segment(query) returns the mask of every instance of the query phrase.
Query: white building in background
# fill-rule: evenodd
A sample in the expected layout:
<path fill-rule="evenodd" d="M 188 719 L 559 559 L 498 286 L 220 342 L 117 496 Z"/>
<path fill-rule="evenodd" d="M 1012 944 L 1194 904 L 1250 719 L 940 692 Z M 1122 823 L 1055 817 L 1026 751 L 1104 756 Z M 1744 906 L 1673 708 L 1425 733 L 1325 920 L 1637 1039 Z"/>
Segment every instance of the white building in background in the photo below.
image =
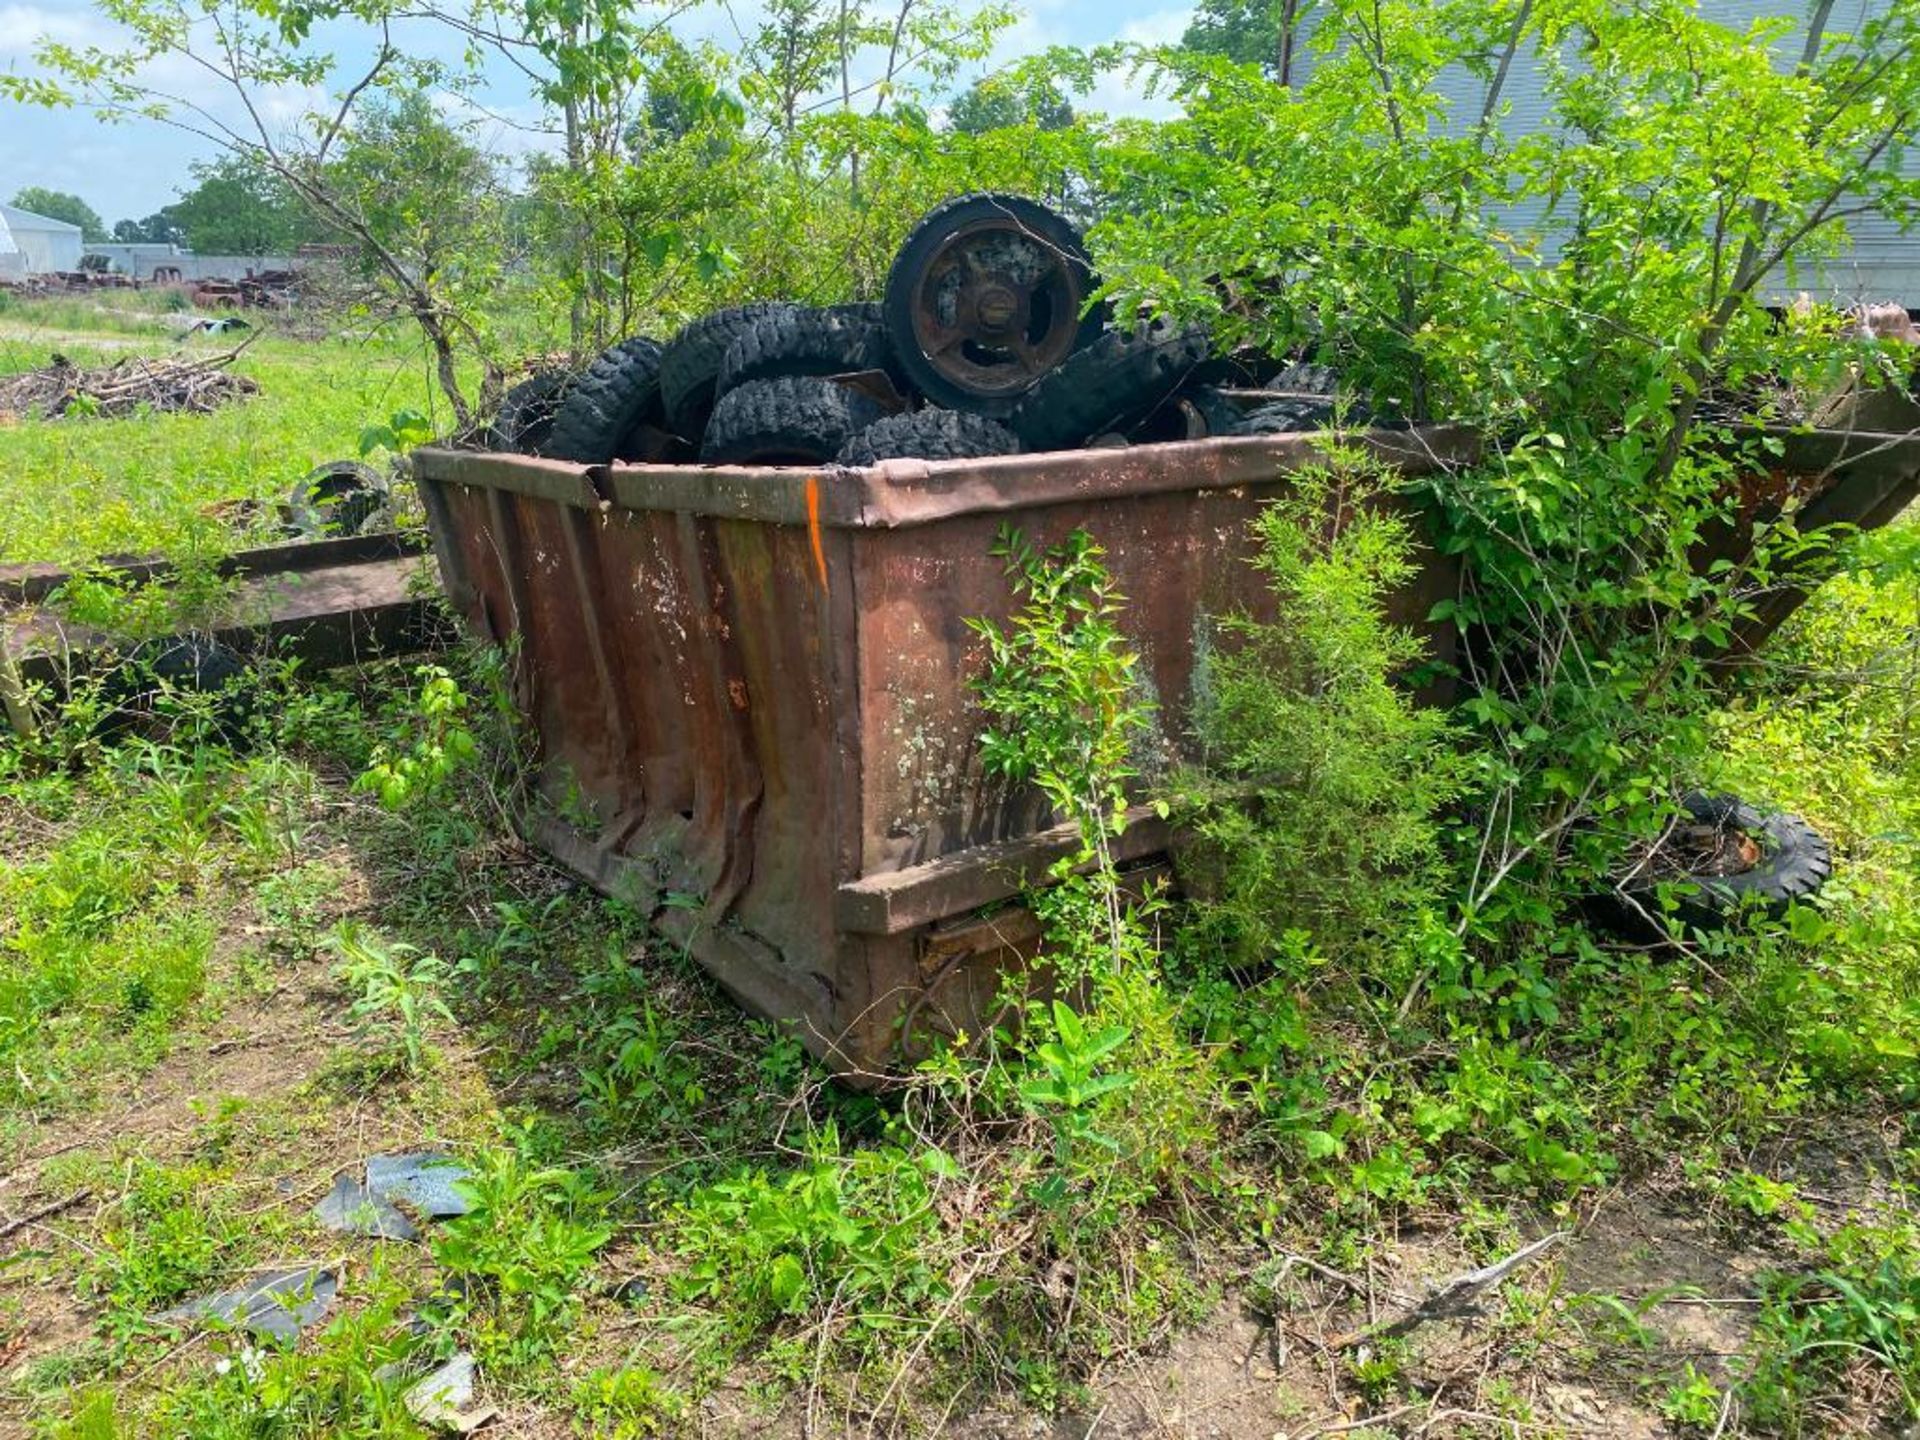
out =
<path fill-rule="evenodd" d="M 27 275 L 79 270 L 84 247 L 82 227 L 0 203 L 0 276 L 19 278 Z"/>
<path fill-rule="evenodd" d="M 0 280 L 21 279 L 25 272 L 25 261 L 3 216 L 0 216 Z"/>
<path fill-rule="evenodd" d="M 1892 301 L 1920 309 L 1920 230 L 1904 232 L 1892 219 L 1874 213 L 1847 221 L 1848 244 L 1837 254 L 1769 278 L 1769 299 L 1783 302 L 1803 291 L 1842 303 Z M 1530 46 L 1517 54 L 1500 93 L 1499 126 L 1510 140 L 1541 132 L 1553 123 L 1549 86 L 1550 66 Z M 1694 0 L 1698 15 L 1716 24 L 1741 32 L 1762 18 L 1787 17 L 1798 27 L 1773 41 L 1775 65 L 1784 70 L 1797 63 L 1804 41 L 1804 25 L 1814 0 Z M 1486 98 L 1487 79 L 1456 65 L 1442 72 L 1435 89 L 1448 102 L 1452 126 L 1462 134 L 1478 121 Z M 1857 33 L 1863 25 L 1907 0 L 1834 0 L 1827 24 L 1828 34 Z M 1500 218 L 1514 230 L 1539 230 L 1545 255 L 1555 255 L 1565 221 L 1548 221 L 1541 201 L 1503 211 Z M 1307 41 L 1315 26 L 1316 12 L 1308 9 L 1297 44 L 1295 82 L 1309 74 L 1316 55 Z M 1920 145 L 1908 144 L 1903 152 L 1903 172 L 1920 180 Z M 1560 59 L 1571 71 L 1580 69 L 1578 53 L 1570 46 Z"/>

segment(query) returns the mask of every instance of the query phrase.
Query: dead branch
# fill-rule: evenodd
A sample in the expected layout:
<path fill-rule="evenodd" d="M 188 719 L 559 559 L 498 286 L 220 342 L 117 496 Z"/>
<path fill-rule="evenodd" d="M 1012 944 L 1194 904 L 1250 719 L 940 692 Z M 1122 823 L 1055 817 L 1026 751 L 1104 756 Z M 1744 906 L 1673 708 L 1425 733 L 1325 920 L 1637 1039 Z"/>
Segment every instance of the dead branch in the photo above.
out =
<path fill-rule="evenodd" d="M 90 1189 L 84 1188 L 65 1198 L 49 1203 L 0 1227 L 0 1241 L 35 1223 L 74 1207 L 90 1198 L 92 1193 Z"/>
<path fill-rule="evenodd" d="M 1482 1294 L 1513 1273 L 1534 1261 L 1571 1236 L 1571 1231 L 1554 1232 L 1489 1265 L 1453 1277 L 1425 1299 L 1397 1314 L 1336 1338 L 1330 1343 L 1334 1350 L 1347 1350 L 1363 1342 L 1397 1337 L 1434 1320 L 1452 1318 L 1471 1312 Z"/>

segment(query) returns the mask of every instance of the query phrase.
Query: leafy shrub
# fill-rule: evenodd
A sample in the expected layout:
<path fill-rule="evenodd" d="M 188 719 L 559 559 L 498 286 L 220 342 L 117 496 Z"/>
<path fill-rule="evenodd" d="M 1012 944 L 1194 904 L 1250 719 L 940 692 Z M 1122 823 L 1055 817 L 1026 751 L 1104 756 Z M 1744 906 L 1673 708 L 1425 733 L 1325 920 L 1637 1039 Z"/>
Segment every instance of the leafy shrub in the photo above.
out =
<path fill-rule="evenodd" d="M 890 1145 L 843 1154 L 837 1131 L 831 1124 L 810 1143 L 808 1163 L 779 1178 L 755 1169 L 702 1188 L 678 1208 L 671 1221 L 671 1245 L 688 1262 L 674 1283 L 677 1296 L 720 1306 L 728 1330 L 740 1341 L 795 1320 L 832 1321 L 853 1333 L 853 1344 L 896 1329 L 895 1316 L 913 1316 L 939 1306 L 948 1284 L 932 1263 L 928 1243 L 935 1230 L 933 1186 L 954 1175 L 952 1162 L 936 1148 L 911 1154 Z"/>
<path fill-rule="evenodd" d="M 415 711 L 404 732 L 377 749 L 355 788 L 372 791 L 387 809 L 396 810 L 423 802 L 442 790 L 451 777 L 478 754 L 478 744 L 464 717 L 470 701 L 457 682 L 442 666 L 419 666 L 415 673 L 421 683 Z"/>
<path fill-rule="evenodd" d="M 393 1042 L 410 1074 L 420 1072 L 429 1058 L 428 1032 L 435 1020 L 451 1023 L 454 1018 L 441 993 L 450 973 L 447 963 L 436 955 L 399 942 L 389 942 L 348 920 L 322 938 L 321 945 L 341 957 L 335 972 L 354 994 L 348 1014 L 366 1029 Z"/>
<path fill-rule="evenodd" d="M 1381 463 L 1353 450 L 1335 450 L 1327 464 L 1298 472 L 1286 495 L 1266 507 L 1255 522 L 1260 547 L 1254 561 L 1275 596 L 1274 618 L 1220 617 L 1218 645 L 1206 657 L 1197 720 L 1208 770 L 1195 778 L 1194 843 L 1182 863 L 1208 935 L 1234 963 L 1262 967 L 1304 935 L 1320 948 L 1337 952 L 1393 938 L 1419 911 L 1443 903 L 1440 813 L 1461 792 L 1463 768 L 1445 712 L 1416 704 L 1405 688 L 1408 674 L 1424 657 L 1421 638 L 1386 618 L 1389 599 L 1417 573 L 1412 526 L 1404 514 L 1388 507 L 1394 477 Z"/>
<path fill-rule="evenodd" d="M 448 1314 L 481 1364 L 509 1371 L 541 1360 L 568 1333 L 578 1306 L 577 1288 L 613 1232 L 601 1216 L 607 1197 L 578 1172 L 556 1167 L 536 1167 L 514 1148 L 481 1150 L 464 1157 L 471 1175 L 457 1184 L 472 1209 L 442 1224 L 433 1238 L 434 1259 L 456 1283 L 445 1301 Z"/>

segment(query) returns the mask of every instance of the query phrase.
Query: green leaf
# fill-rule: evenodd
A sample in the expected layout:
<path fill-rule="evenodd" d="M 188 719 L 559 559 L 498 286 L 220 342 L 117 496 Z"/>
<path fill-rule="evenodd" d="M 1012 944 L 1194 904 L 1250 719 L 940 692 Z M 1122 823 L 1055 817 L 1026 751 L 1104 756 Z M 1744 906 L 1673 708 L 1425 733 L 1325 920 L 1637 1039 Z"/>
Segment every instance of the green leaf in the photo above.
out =
<path fill-rule="evenodd" d="M 774 1258 L 770 1266 L 768 1279 L 769 1293 L 776 1307 L 785 1312 L 793 1313 L 807 1288 L 805 1272 L 799 1260 L 790 1253 L 782 1253 Z"/>
<path fill-rule="evenodd" d="M 1337 1154 L 1341 1148 L 1340 1141 L 1328 1131 L 1315 1129 L 1303 1132 L 1302 1139 L 1307 1157 L 1312 1160 L 1319 1160 L 1329 1158 Z"/>
<path fill-rule="evenodd" d="M 1831 928 L 1823 915 L 1814 906 L 1795 904 L 1789 908 L 1786 916 L 1788 932 L 1795 942 L 1808 945 L 1816 944 L 1826 937 Z"/>

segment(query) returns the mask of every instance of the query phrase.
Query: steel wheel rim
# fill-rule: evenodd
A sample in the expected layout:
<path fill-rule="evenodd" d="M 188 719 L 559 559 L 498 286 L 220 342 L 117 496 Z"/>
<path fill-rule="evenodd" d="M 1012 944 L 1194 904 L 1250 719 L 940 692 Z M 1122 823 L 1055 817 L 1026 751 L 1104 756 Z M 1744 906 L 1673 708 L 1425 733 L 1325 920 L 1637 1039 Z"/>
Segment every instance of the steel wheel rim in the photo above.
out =
<path fill-rule="evenodd" d="M 1021 393 L 1075 350 L 1088 284 L 1079 261 L 1009 217 L 989 217 L 962 225 L 940 242 L 913 288 L 910 311 L 913 339 L 922 356 L 942 378 L 975 395 L 1000 396 Z"/>

